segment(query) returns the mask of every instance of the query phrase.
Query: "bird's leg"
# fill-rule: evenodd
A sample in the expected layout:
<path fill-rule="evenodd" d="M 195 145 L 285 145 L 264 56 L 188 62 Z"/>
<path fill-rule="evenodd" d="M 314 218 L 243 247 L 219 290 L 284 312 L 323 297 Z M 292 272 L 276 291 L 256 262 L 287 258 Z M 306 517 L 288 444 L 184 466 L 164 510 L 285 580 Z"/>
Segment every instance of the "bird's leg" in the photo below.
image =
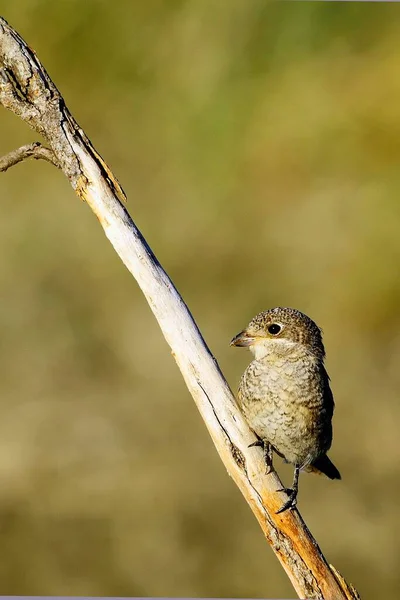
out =
<path fill-rule="evenodd" d="M 298 487 L 298 483 L 300 471 L 300 466 L 295 464 L 294 476 L 293 481 L 292 488 L 285 488 L 277 491 L 284 491 L 288 494 L 289 498 L 277 512 L 276 514 L 279 514 L 289 509 L 292 510 L 296 506 L 297 502 Z"/>
<path fill-rule="evenodd" d="M 261 438 L 256 434 L 257 440 L 247 447 L 262 447 L 264 454 L 264 459 L 267 466 L 266 473 L 267 474 L 271 473 L 273 469 L 273 448 L 271 444 L 265 440 Z"/>
<path fill-rule="evenodd" d="M 271 444 L 264 440 L 264 459 L 267 467 L 266 472 L 267 475 L 273 471 L 273 448 Z"/>

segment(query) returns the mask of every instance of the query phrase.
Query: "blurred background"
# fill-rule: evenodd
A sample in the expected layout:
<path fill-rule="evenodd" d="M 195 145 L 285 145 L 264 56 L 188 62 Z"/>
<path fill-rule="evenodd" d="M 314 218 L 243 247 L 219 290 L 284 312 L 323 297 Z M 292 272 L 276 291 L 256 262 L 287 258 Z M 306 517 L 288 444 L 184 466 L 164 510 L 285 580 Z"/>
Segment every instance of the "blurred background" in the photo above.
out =
<path fill-rule="evenodd" d="M 395 4 L 266 2 L 262 0 L 160 0 L 107 2 L 99 0 L 3 0 L 1 13 L 37 52 L 75 117 L 119 179 L 128 196 L 128 210 L 185 299 L 234 390 L 251 355 L 229 347 L 229 341 L 257 312 L 278 305 L 295 307 L 309 314 L 323 329 L 336 406 L 332 458 L 342 473 L 342 483 L 305 474 L 300 483 L 300 510 L 327 557 L 365 599 L 397 597 L 399 587 L 400 521 L 399 517 L 400 463 L 399 423 L 400 295 L 400 6 Z M 0 586 L 2 594 L 169 596 L 294 597 L 294 592 L 244 500 L 226 473 L 159 329 L 137 285 L 118 258 L 88 207 L 77 199 L 64 176 L 46 162 L 27 161 L 0 176 L 0 383 Z M 1 108 L 0 155 L 38 137 L 14 116 Z M 289 483 L 292 470 L 277 461 L 278 470 Z"/>

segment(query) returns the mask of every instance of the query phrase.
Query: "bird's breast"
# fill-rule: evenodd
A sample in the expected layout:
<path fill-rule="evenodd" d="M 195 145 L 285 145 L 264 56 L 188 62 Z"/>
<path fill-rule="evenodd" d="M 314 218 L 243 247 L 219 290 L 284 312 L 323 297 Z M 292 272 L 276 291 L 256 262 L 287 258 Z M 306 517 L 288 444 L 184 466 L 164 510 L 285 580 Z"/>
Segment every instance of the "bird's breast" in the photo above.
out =
<path fill-rule="evenodd" d="M 317 365 L 311 361 L 301 362 L 280 360 L 270 364 L 256 360 L 251 363 L 243 375 L 240 384 L 238 398 L 244 415 L 251 428 L 262 438 L 271 442 L 277 450 L 290 462 L 304 464 L 329 447 L 331 440 L 331 424 L 325 408 L 326 396 L 323 376 Z"/>
<path fill-rule="evenodd" d="M 311 359 L 307 361 L 291 361 L 282 358 L 268 362 L 255 360 L 248 367 L 242 377 L 240 385 L 240 392 L 242 396 L 246 397 L 250 400 L 261 400 L 270 395 L 274 396 L 277 395 L 283 399 L 294 402 L 298 402 L 303 398 L 313 397 L 318 396 L 321 389 L 321 377 L 318 369 Z"/>
<path fill-rule="evenodd" d="M 325 390 L 323 378 L 318 367 L 312 360 L 306 361 L 286 361 L 282 359 L 270 363 L 262 361 L 253 361 L 246 370 L 241 379 L 238 397 L 242 410 L 250 425 L 254 424 L 254 420 L 275 421 L 279 423 L 283 420 L 289 424 L 293 421 L 297 421 L 300 427 L 303 422 L 303 427 L 309 429 L 313 423 L 316 427 L 320 419 L 324 417 Z"/>

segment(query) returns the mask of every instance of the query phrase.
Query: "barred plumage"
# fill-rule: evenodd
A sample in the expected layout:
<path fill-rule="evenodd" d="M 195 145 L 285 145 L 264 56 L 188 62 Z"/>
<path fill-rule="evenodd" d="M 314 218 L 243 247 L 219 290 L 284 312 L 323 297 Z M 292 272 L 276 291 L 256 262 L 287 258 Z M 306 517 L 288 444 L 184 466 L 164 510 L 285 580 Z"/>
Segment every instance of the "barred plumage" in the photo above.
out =
<path fill-rule="evenodd" d="M 299 470 L 320 471 L 332 478 L 340 478 L 340 474 L 326 455 L 332 443 L 332 420 L 334 401 L 324 363 L 325 352 L 320 328 L 308 317 L 299 311 L 289 308 L 274 308 L 257 315 L 244 330 L 231 341 L 232 345 L 249 347 L 255 357 L 241 378 L 238 395 L 239 404 L 247 421 L 266 449 L 266 456 L 270 455 L 269 446 L 287 461 L 295 466 L 295 476 L 292 489 L 288 490 L 289 499 L 279 512 L 292 508 L 296 503 Z"/>

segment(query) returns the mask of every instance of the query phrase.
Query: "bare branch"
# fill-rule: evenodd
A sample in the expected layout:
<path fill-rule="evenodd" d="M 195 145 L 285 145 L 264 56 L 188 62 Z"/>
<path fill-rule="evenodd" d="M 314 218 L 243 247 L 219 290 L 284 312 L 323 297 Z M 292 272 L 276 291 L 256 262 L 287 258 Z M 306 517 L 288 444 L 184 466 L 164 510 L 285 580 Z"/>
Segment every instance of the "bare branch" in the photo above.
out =
<path fill-rule="evenodd" d="M 356 591 L 330 567 L 297 510 L 275 514 L 285 498 L 277 490 L 283 487 L 275 472 L 266 476 L 262 450 L 248 447 L 254 438 L 237 406 L 229 387 L 205 342 L 185 303 L 132 220 L 123 203 L 125 196 L 121 187 L 116 179 L 69 112 L 62 97 L 34 53 L 10 26 L 0 17 L 0 103 L 23 119 L 46 140 L 66 176 L 79 197 L 84 199 L 98 218 L 108 239 L 141 288 L 159 324 L 224 464 L 249 504 L 267 539 L 301 598 L 332 600 L 354 599 L 358 597 Z"/>
<path fill-rule="evenodd" d="M 34 142 L 34 143 L 23 146 L 15 150 L 0 158 L 0 172 L 5 172 L 11 167 L 28 158 L 41 159 L 46 160 L 58 168 L 61 168 L 52 150 L 43 146 L 38 142 Z"/>

